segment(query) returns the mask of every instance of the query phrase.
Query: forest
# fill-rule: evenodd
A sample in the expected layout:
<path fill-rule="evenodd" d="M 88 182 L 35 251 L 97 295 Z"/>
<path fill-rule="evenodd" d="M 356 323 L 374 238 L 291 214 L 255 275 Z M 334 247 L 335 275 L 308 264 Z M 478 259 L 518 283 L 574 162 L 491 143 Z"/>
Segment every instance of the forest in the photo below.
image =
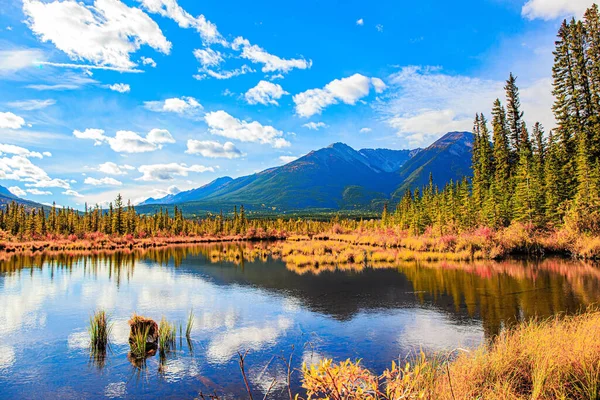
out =
<path fill-rule="evenodd" d="M 519 252 L 560 252 L 592 258 L 600 256 L 600 21 L 598 6 L 594 4 L 580 20 L 564 21 L 559 29 L 554 52 L 553 81 L 555 128 L 547 132 L 540 123 L 526 125 L 526 110 L 522 110 L 516 76 L 511 73 L 505 84 L 505 99 L 493 101 L 490 115 L 476 114 L 473 125 L 472 176 L 440 188 L 431 183 L 425 187 L 408 190 L 397 204 L 386 205 L 380 219 L 355 219 L 333 216 L 328 220 L 306 217 L 249 217 L 243 207 L 200 218 L 185 218 L 181 207 L 175 207 L 170 215 L 168 209 L 157 209 L 153 214 L 139 214 L 130 202 L 125 203 L 120 195 L 105 209 L 97 205 L 81 211 L 53 206 L 39 210 L 12 202 L 0 210 L 0 239 L 10 242 L 67 240 L 72 241 L 124 238 L 131 240 L 171 237 L 200 237 L 250 239 L 283 238 L 301 235 L 311 237 L 324 234 L 341 239 L 341 233 L 354 242 L 367 235 L 378 237 L 370 244 L 406 247 L 406 236 L 422 238 L 424 250 L 430 250 L 430 241 L 451 242 L 442 251 L 456 251 L 457 238 L 470 238 L 471 254 L 483 249 L 488 258 Z"/>

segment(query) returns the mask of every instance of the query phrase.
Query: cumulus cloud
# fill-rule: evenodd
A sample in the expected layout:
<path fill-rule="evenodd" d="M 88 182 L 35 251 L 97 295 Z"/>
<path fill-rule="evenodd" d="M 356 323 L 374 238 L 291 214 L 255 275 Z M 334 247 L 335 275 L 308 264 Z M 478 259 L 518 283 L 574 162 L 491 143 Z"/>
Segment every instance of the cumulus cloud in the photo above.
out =
<path fill-rule="evenodd" d="M 29 187 L 46 188 L 53 187 L 70 188 L 69 182 L 61 179 L 53 179 L 41 168 L 33 163 L 29 158 L 43 158 L 42 154 L 17 146 L 5 144 L 0 144 L 0 180 L 12 180 L 26 182 L 25 186 Z M 12 155 L 9 158 L 8 154 Z"/>
<path fill-rule="evenodd" d="M 191 139 L 187 141 L 187 148 L 186 153 L 191 154 L 199 154 L 205 157 L 214 158 L 226 158 L 230 159 L 242 157 L 243 155 L 241 151 L 231 142 L 227 142 L 222 144 L 216 141 L 202 141 Z"/>
<path fill-rule="evenodd" d="M 489 110 L 496 98 L 504 99 L 504 81 L 488 80 L 457 75 L 444 74 L 436 67 L 407 66 L 389 77 L 388 97 L 376 107 L 388 125 L 396 130 L 398 136 L 406 138 L 409 146 L 422 146 L 430 143 L 449 131 L 471 131 L 475 113 Z M 549 130 L 555 123 L 551 110 L 553 100 L 551 79 L 541 79 L 531 82 L 519 82 L 522 108 L 525 112 L 525 119 L 530 125 L 539 120 Z"/>
<path fill-rule="evenodd" d="M 313 130 L 318 130 L 321 128 L 325 128 L 329 126 L 322 122 L 310 122 L 308 123 L 302 125 L 302 126 L 308 129 Z"/>
<path fill-rule="evenodd" d="M 25 120 L 21 117 L 14 114 L 10 112 L 0 112 L 0 128 L 19 129 L 25 124 Z"/>
<path fill-rule="evenodd" d="M 97 169 L 100 172 L 111 175 L 126 175 L 128 170 L 135 170 L 135 167 L 126 164 L 122 165 L 118 165 L 112 162 L 106 162 L 99 165 Z"/>
<path fill-rule="evenodd" d="M 28 149 L 19 146 L 8 144 L 0 144 L 0 155 L 5 154 L 12 154 L 32 158 L 43 158 L 43 154 L 38 152 L 28 150 Z"/>
<path fill-rule="evenodd" d="M 275 55 L 269 53 L 257 45 L 253 45 L 246 39 L 242 37 L 237 37 L 232 44 L 232 48 L 235 50 L 241 50 L 240 57 L 247 59 L 254 63 L 258 63 L 263 64 L 262 71 L 266 73 L 269 72 L 274 72 L 287 73 L 295 68 L 300 69 L 309 69 L 312 65 L 312 61 L 303 58 L 295 59 L 283 59 Z"/>
<path fill-rule="evenodd" d="M 18 197 L 23 197 L 27 195 L 27 194 L 24 190 L 17 186 L 13 186 L 8 188 L 8 190 L 13 194 Z"/>
<path fill-rule="evenodd" d="M 122 186 L 122 182 L 110 177 L 106 177 L 99 179 L 94 178 L 90 177 L 87 177 L 84 181 L 85 184 L 87 184 L 95 186 Z"/>
<path fill-rule="evenodd" d="M 27 189 L 26 192 L 35 195 L 51 195 L 54 194 L 50 191 L 44 191 L 34 188 L 32 189 Z"/>
<path fill-rule="evenodd" d="M 84 196 L 80 194 L 76 191 L 71 189 L 69 189 L 61 193 L 64 195 L 81 198 Z"/>
<path fill-rule="evenodd" d="M 23 0 L 23 11 L 27 18 L 26 22 L 33 33 L 44 42 L 51 42 L 60 50 L 64 52 L 73 60 L 87 61 L 97 65 L 128 69 L 137 66 L 130 58 L 130 54 L 136 51 L 144 44 L 166 54 L 170 53 L 171 44 L 164 36 L 158 25 L 140 9 L 128 6 L 118 0 L 97 0 L 90 6 L 72 0 L 45 2 L 34 0 Z"/>
<path fill-rule="evenodd" d="M 197 60 L 201 63 L 203 67 L 215 67 L 219 65 L 224 60 L 222 54 L 218 51 L 208 48 L 204 49 L 195 49 L 193 53 Z"/>
<path fill-rule="evenodd" d="M 278 105 L 277 99 L 278 100 L 284 95 L 289 94 L 288 92 L 284 91 L 281 85 L 272 83 L 267 81 L 261 80 L 256 86 L 250 89 L 245 93 L 245 97 L 248 104 L 258 104 L 258 103 L 266 105 L 271 104 Z"/>
<path fill-rule="evenodd" d="M 152 58 L 148 57 L 143 57 L 142 55 L 141 59 L 140 59 L 143 65 L 148 65 L 153 68 L 155 68 L 157 65 L 155 61 Z"/>
<path fill-rule="evenodd" d="M 146 101 L 144 104 L 146 109 L 156 112 L 171 112 L 179 114 L 185 114 L 192 115 L 203 109 L 202 105 L 193 97 L 184 96 L 180 98 L 170 98 L 163 101 Z"/>
<path fill-rule="evenodd" d="M 355 74 L 349 77 L 340 79 L 336 79 L 327 84 L 324 88 L 311 89 L 293 96 L 293 99 L 296 105 L 296 112 L 299 116 L 306 117 L 321 113 L 323 109 L 331 105 L 341 102 L 352 105 L 356 104 L 356 102 L 370 93 L 371 86 L 376 93 L 381 93 L 386 87 L 385 83 L 379 78 L 370 78 L 360 74 Z"/>
<path fill-rule="evenodd" d="M 287 147 L 291 145 L 288 141 L 283 138 L 283 132 L 278 130 L 271 126 L 265 126 L 256 121 L 248 122 L 240 120 L 221 110 L 219 111 L 207 113 L 204 118 L 209 127 L 209 132 L 212 134 L 245 142 L 251 142 L 265 144 L 269 144 L 275 148 Z"/>
<path fill-rule="evenodd" d="M 171 163 L 167 164 L 163 164 L 143 165 L 138 168 L 138 171 L 142 173 L 142 177 L 136 179 L 136 180 L 147 181 L 154 181 L 173 180 L 175 176 L 187 176 L 191 172 L 201 173 L 204 172 L 214 172 L 213 167 L 206 167 L 202 165 L 194 165 L 188 166 L 182 162 L 181 164 L 175 163 Z"/>
<path fill-rule="evenodd" d="M 194 17 L 186 11 L 178 4 L 176 0 L 138 0 L 147 11 L 169 18 L 176 22 L 181 28 L 193 28 L 199 33 L 205 44 L 217 43 L 226 44 L 218 30 L 216 25 L 207 20 L 204 15 L 199 15 L 198 17 Z"/>
<path fill-rule="evenodd" d="M 594 4 L 594 0 L 529 0 L 522 6 L 522 15 L 530 20 L 537 19 L 549 20 L 561 17 L 575 16 L 579 17 L 583 15 L 586 9 Z"/>
<path fill-rule="evenodd" d="M 152 129 L 144 138 L 135 132 L 122 130 L 116 132 L 115 138 L 104 135 L 104 130 L 98 129 L 86 129 L 83 131 L 75 130 L 73 133 L 75 137 L 81 139 L 94 140 L 94 146 L 100 145 L 106 142 L 110 145 L 111 149 L 120 153 L 138 153 L 149 152 L 161 149 L 164 144 L 175 143 L 175 140 L 168 130 L 160 129 Z"/>
<path fill-rule="evenodd" d="M 117 83 L 115 84 L 109 85 L 108 88 L 113 91 L 115 91 L 121 93 L 126 93 L 130 92 L 130 86 L 129 84 Z"/>
<path fill-rule="evenodd" d="M 281 161 L 287 164 L 298 159 L 298 157 L 294 156 L 281 156 L 279 157 L 280 161 Z"/>
<path fill-rule="evenodd" d="M 56 100 L 52 99 L 43 99 L 45 100 L 37 99 L 30 99 L 32 100 L 27 100 L 8 102 L 7 105 L 11 107 L 27 111 L 37 110 L 45 108 L 56 104 Z"/>
<path fill-rule="evenodd" d="M 356 21 L 356 25 L 361 26 L 365 25 L 364 24 L 364 22 L 363 18 L 361 18 Z"/>
<path fill-rule="evenodd" d="M 231 79 L 231 78 L 249 73 L 253 73 L 256 71 L 246 65 L 242 65 L 242 67 L 227 71 L 213 70 L 205 67 L 198 69 L 198 74 L 193 75 L 193 78 L 197 80 L 202 80 L 206 79 L 210 77 L 221 80 Z"/>

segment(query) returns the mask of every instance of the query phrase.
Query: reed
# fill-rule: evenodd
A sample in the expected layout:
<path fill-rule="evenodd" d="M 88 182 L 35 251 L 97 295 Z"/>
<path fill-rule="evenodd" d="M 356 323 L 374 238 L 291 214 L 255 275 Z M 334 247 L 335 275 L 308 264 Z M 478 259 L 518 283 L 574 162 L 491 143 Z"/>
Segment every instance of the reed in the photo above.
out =
<path fill-rule="evenodd" d="M 491 342 L 472 351 L 457 350 L 444 355 L 427 357 L 423 354 L 401 367 L 395 363 L 381 375 L 374 374 L 359 363 L 348 360 L 336 364 L 329 360 L 323 360 L 316 365 L 303 366 L 303 386 L 309 399 L 327 398 L 332 399 L 411 399 L 421 398 L 452 399 L 600 399 L 600 337 L 597 333 L 600 328 L 600 311 L 593 309 L 580 315 L 569 317 L 557 317 L 543 321 L 532 321 L 521 324 L 514 329 L 505 331 Z"/>
<path fill-rule="evenodd" d="M 186 338 L 189 339 L 191 335 L 191 332 L 193 328 L 194 321 L 194 317 L 193 310 L 191 310 L 187 320 L 186 329 Z"/>
<path fill-rule="evenodd" d="M 105 351 L 109 345 L 109 339 L 112 328 L 112 324 L 110 322 L 110 318 L 104 310 L 98 310 L 90 317 L 88 330 L 90 338 L 90 346 L 93 351 Z"/>
<path fill-rule="evenodd" d="M 161 352 L 166 352 L 176 348 L 176 325 L 168 322 L 163 316 L 160 322 L 158 330 L 158 335 L 159 347 Z"/>
<path fill-rule="evenodd" d="M 146 326 L 142 329 L 136 329 L 130 337 L 130 345 L 131 355 L 135 358 L 140 359 L 145 357 L 147 353 L 147 341 L 150 329 L 150 326 Z"/>

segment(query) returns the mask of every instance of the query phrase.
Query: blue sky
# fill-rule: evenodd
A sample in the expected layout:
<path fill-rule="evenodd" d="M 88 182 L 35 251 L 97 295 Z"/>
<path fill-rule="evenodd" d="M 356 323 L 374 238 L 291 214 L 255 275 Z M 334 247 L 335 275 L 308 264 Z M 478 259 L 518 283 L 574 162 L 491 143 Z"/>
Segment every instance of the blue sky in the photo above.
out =
<path fill-rule="evenodd" d="M 552 48 L 557 27 L 564 17 L 581 15 L 591 0 L 486 0 L 455 2 L 427 0 L 416 2 L 380 1 L 281 1 L 103 0 L 87 1 L 9 0 L 0 11 L 0 183 L 14 193 L 31 200 L 81 208 L 84 203 L 106 203 L 120 193 L 134 202 L 196 187 L 224 175 L 237 177 L 285 163 L 310 151 L 341 140 L 353 147 L 413 148 L 427 146 L 449 130 L 470 130 L 475 112 L 489 113 L 493 99 L 502 96 L 503 81 L 512 70 L 518 77 L 527 122 L 541 121 L 548 129 L 553 127 L 551 85 Z"/>

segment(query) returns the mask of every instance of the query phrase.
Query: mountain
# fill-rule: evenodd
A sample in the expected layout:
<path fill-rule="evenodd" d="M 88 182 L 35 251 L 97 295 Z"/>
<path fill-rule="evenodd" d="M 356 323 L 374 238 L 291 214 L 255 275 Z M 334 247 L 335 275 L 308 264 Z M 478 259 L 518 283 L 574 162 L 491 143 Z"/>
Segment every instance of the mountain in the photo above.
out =
<path fill-rule="evenodd" d="M 175 204 L 193 201 L 197 201 L 203 199 L 233 180 L 231 177 L 221 177 L 205 185 L 195 189 L 180 192 L 176 194 L 171 194 L 159 199 L 150 198 L 139 204 L 141 205 L 164 204 Z"/>
<path fill-rule="evenodd" d="M 451 180 L 455 181 L 463 177 L 471 174 L 471 158 L 473 142 L 473 134 L 469 132 L 451 132 L 446 134 L 431 145 L 417 154 L 404 164 L 398 172 L 399 179 L 402 183 L 397 188 L 391 196 L 397 202 L 403 195 L 408 188 L 413 189 L 428 184 L 430 173 L 433 178 L 433 183 L 439 187 L 442 187 Z"/>
<path fill-rule="evenodd" d="M 268 169 L 258 173 L 238 178 L 223 177 L 199 188 L 158 199 L 148 199 L 141 205 L 160 205 L 185 204 L 188 209 L 216 211 L 242 204 L 249 210 L 267 209 L 283 211 L 309 209 L 378 209 L 394 195 L 401 193 L 407 188 L 426 184 L 430 173 L 434 176 L 435 182 L 442 186 L 451 179 L 456 180 L 469 173 L 471 158 L 472 134 L 464 132 L 450 132 L 424 150 L 362 149 L 358 151 L 343 143 L 335 143 L 325 148 L 313 151 L 298 159 L 282 166 Z"/>
<path fill-rule="evenodd" d="M 42 206 L 41 204 L 28 200 L 23 199 L 11 193 L 6 187 L 0 186 L 0 205 L 12 203 L 13 201 L 19 204 L 24 204 L 26 208 L 41 208 Z"/>

